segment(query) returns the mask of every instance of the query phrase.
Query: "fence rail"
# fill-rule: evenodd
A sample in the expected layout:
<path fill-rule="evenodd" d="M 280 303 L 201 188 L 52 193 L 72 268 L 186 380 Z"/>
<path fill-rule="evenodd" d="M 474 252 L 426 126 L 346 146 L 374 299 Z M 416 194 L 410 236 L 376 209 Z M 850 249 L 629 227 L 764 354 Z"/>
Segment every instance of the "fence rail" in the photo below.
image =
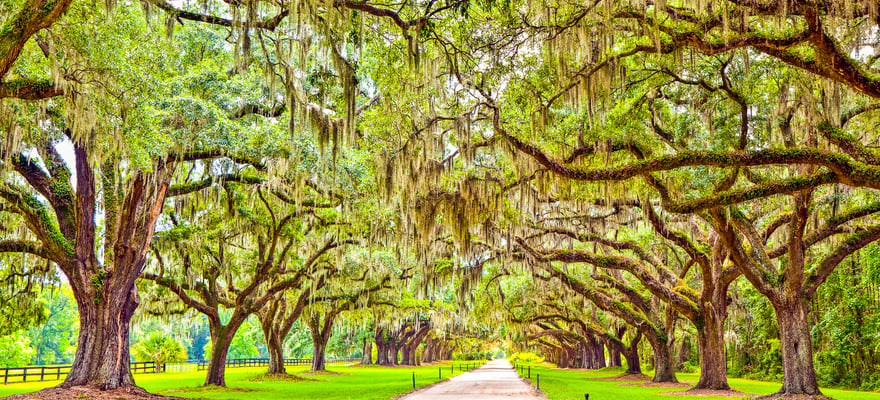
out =
<path fill-rule="evenodd" d="M 3 380 L 3 384 L 23 382 L 30 382 L 50 380 L 59 380 L 68 375 L 72 365 L 55 365 L 53 366 L 35 366 L 0 368 L 0 376 Z M 130 366 L 132 373 L 149 373 L 170 372 L 201 371 L 207 369 L 208 361 L 204 360 L 189 360 L 185 362 L 162 364 L 157 366 L 155 362 L 132 362 Z M 269 358 L 250 358 L 248 359 L 227 359 L 226 368 L 269 366 Z M 312 358 L 284 358 L 285 366 L 310 365 L 312 362 Z M 345 362 L 352 362 L 360 360 L 359 358 L 338 358 L 336 359 L 327 359 L 326 363 Z"/>
<path fill-rule="evenodd" d="M 72 366 L 70 365 L 54 365 L 52 366 L 32 366 L 18 367 L 0 368 L 0 375 L 3 379 L 3 384 L 22 382 L 26 382 L 50 380 L 59 380 L 64 376 L 68 375 Z M 155 362 L 132 362 L 130 366 L 132 373 L 154 373 L 158 371 Z"/>
<path fill-rule="evenodd" d="M 246 367 L 269 366 L 269 358 L 250 358 L 246 359 L 226 359 L 226 368 Z M 284 358 L 284 366 L 311 365 L 313 359 L 309 358 Z M 361 358 L 341 358 L 331 359 L 327 358 L 326 363 L 343 362 L 350 362 L 359 361 Z M 202 370 L 206 369 L 208 364 L 208 360 L 199 360 L 197 369 Z"/>

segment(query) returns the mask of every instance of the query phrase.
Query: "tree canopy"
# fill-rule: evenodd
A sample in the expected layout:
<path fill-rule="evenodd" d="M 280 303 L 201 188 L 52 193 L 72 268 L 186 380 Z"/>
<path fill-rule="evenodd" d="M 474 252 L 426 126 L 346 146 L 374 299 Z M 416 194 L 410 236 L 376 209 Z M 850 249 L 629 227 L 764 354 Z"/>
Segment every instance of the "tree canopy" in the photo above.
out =
<path fill-rule="evenodd" d="M 754 0 L 533 2 L 452 0 L 392 3 L 380 1 L 112 1 L 104 2 L 13 0 L 0 5 L 0 280 L 0 334 L 21 359 L 34 344 L 36 360 L 61 359 L 75 346 L 71 372 L 62 386 L 128 387 L 136 384 L 125 361 L 172 348 L 176 359 L 184 349 L 167 333 L 134 332 L 141 340 L 137 352 L 129 351 L 133 325 L 178 314 L 202 325 L 210 349 L 207 385 L 225 385 L 224 365 L 239 328 L 259 322 L 272 374 L 284 374 L 285 345 L 312 341 L 313 370 L 323 370 L 327 348 L 355 353 L 366 363 L 410 364 L 472 353 L 479 343 L 541 353 L 557 365 L 591 368 L 626 364 L 629 374 L 650 366 L 658 383 L 677 382 L 676 371 L 699 364 L 701 377 L 693 389 L 728 390 L 727 376 L 783 377 L 779 396 L 820 396 L 819 383 L 872 389 L 879 383 L 849 369 L 878 371 L 877 339 L 860 321 L 875 323 L 880 179 L 877 126 L 880 5 L 872 1 Z M 24 329 L 41 326 L 60 343 L 25 342 Z M 73 340 L 72 317 L 57 289 L 75 299 L 80 325 Z"/>

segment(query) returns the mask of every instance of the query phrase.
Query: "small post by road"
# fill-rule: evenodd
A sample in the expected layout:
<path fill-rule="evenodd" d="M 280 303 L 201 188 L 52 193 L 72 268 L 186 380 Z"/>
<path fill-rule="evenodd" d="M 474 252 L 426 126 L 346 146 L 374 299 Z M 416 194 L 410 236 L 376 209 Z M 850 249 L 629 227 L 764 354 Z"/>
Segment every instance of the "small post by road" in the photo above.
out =
<path fill-rule="evenodd" d="M 590 394 L 586 393 L 583 395 L 585 396 L 585 400 L 589 400 L 589 395 Z"/>
<path fill-rule="evenodd" d="M 442 379 L 442 368 L 440 367 L 438 367 L 438 380 L 441 379 Z"/>
<path fill-rule="evenodd" d="M 538 391 L 540 391 L 540 374 L 537 374 L 536 377 L 536 386 Z"/>
<path fill-rule="evenodd" d="M 528 368 L 528 377 L 530 380 L 530 365 Z"/>
<path fill-rule="evenodd" d="M 412 375 L 412 381 L 413 389 L 417 388 L 416 387 L 415 377 L 415 373 L 413 370 Z"/>

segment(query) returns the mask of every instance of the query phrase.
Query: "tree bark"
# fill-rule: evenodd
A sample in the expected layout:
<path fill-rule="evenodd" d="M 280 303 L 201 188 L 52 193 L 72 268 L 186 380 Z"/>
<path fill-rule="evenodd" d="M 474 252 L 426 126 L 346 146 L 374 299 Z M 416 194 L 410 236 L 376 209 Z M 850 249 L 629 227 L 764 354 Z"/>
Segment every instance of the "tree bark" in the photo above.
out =
<path fill-rule="evenodd" d="M 691 345 L 690 341 L 689 336 L 684 336 L 680 344 L 678 355 L 678 359 L 677 368 L 681 371 L 685 362 L 689 362 L 691 357 Z"/>
<path fill-rule="evenodd" d="M 621 353 L 617 347 L 606 341 L 605 345 L 608 351 L 609 357 L 609 366 L 614 367 L 618 367 L 622 366 Z"/>
<path fill-rule="evenodd" d="M 204 386 L 214 385 L 224 387 L 226 386 L 225 379 L 225 368 L 229 349 L 238 326 L 232 327 L 228 325 L 225 327 L 219 327 L 211 329 L 211 357 L 208 364 L 206 378 Z"/>
<path fill-rule="evenodd" d="M 724 322 L 727 316 L 726 301 L 722 298 L 720 303 L 716 301 L 712 304 L 704 305 L 702 315 L 702 326 L 697 325 L 698 342 L 700 357 L 700 379 L 693 389 L 730 390 L 727 380 L 726 348 L 724 338 Z M 727 296 L 725 291 L 721 296 Z"/>
<path fill-rule="evenodd" d="M 327 343 L 332 333 L 332 329 L 336 316 L 344 310 L 341 308 L 334 308 L 326 313 L 322 323 L 320 314 L 316 313 L 311 316 L 307 320 L 313 343 L 313 359 L 310 371 L 326 371 L 325 355 Z"/>
<path fill-rule="evenodd" d="M 269 357 L 269 365 L 267 374 L 286 374 L 286 369 L 284 363 L 283 340 L 279 335 L 271 334 L 266 337 L 267 348 Z"/>
<path fill-rule="evenodd" d="M 639 358 L 637 340 L 634 345 L 624 348 L 622 352 L 618 353 L 618 354 L 622 353 L 627 365 L 626 374 L 642 374 L 642 372 Z"/>
<path fill-rule="evenodd" d="M 0 78 L 4 77 L 18 58 L 26 42 L 37 32 L 52 25 L 67 9 L 73 0 L 61 0 L 49 1 L 29 0 L 17 12 L 5 21 L 0 32 Z"/>
<path fill-rule="evenodd" d="M 325 336 L 319 335 L 313 335 L 313 357 L 310 371 L 326 371 L 326 364 L 325 360 L 326 350 L 327 341 L 329 340 L 329 335 Z"/>
<path fill-rule="evenodd" d="M 434 348 L 437 342 L 432 334 L 426 339 L 425 346 L 422 352 L 421 358 L 421 362 L 426 363 L 433 362 L 433 358 Z"/>
<path fill-rule="evenodd" d="M 221 323 L 219 316 L 215 318 L 209 318 L 209 328 L 211 335 L 211 358 L 208 366 L 206 378 L 204 386 L 208 386 L 213 385 L 225 387 L 225 368 L 229 349 L 234 338 L 238 330 L 250 314 L 235 311 L 225 326 Z"/>
<path fill-rule="evenodd" d="M 424 323 L 409 340 L 407 343 L 405 343 L 402 349 L 404 353 L 404 365 L 419 365 L 419 360 L 417 356 L 417 352 L 418 348 L 426 336 L 430 333 L 431 329 L 430 325 Z"/>
<path fill-rule="evenodd" d="M 76 285 L 72 285 L 78 305 L 80 324 L 76 353 L 70 372 L 65 380 L 60 386 L 66 388 L 82 385 L 90 385 L 102 390 L 106 390 L 135 385 L 134 380 L 130 371 L 129 340 L 130 320 L 140 300 L 134 284 L 103 288 L 104 297 L 97 299 L 94 294 L 78 290 Z"/>
<path fill-rule="evenodd" d="M 377 351 L 377 356 L 376 365 L 389 365 L 388 354 L 388 344 L 386 339 L 384 335 L 384 330 L 378 328 L 374 340 L 376 345 Z"/>
<path fill-rule="evenodd" d="M 779 393 L 792 394 L 821 395 L 818 385 L 814 368 L 811 344 L 809 316 L 810 304 L 800 299 L 798 295 L 792 295 L 771 303 L 774 307 L 778 319 L 783 368 L 783 386 Z"/>
<path fill-rule="evenodd" d="M 402 365 L 412 365 L 411 356 L 411 350 L 409 346 L 405 344 L 400 347 L 401 358 L 400 363 Z"/>
<path fill-rule="evenodd" d="M 363 340 L 362 354 L 361 365 L 367 365 L 372 364 L 372 342 L 365 337 L 361 340 Z"/>
<path fill-rule="evenodd" d="M 389 361 L 390 365 L 399 365 L 399 346 L 396 340 L 392 339 L 391 343 L 389 347 Z"/>
<path fill-rule="evenodd" d="M 654 346 L 654 362 L 655 374 L 652 382 L 658 383 L 665 382 L 678 382 L 676 377 L 674 356 L 674 340 L 669 340 L 664 343 L 659 343 L 659 346 Z"/>

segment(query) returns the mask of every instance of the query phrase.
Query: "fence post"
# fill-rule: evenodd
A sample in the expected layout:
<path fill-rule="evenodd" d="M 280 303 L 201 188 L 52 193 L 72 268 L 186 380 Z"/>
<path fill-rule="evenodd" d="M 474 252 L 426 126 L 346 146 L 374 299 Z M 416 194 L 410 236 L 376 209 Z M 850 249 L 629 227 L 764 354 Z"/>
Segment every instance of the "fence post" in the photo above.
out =
<path fill-rule="evenodd" d="M 43 381 L 44 379 L 45 371 L 45 367 L 41 367 L 41 376 L 40 380 Z"/>
<path fill-rule="evenodd" d="M 56 380 L 60 380 L 60 371 L 61 367 L 57 367 L 56 369 L 57 373 Z"/>
<path fill-rule="evenodd" d="M 9 370 L 9 368 L 5 368 L 4 384 L 7 384 L 8 380 Z"/>
<path fill-rule="evenodd" d="M 27 367 L 25 367 L 24 366 L 22 375 L 23 381 L 24 382 L 26 382 L 27 376 Z"/>

